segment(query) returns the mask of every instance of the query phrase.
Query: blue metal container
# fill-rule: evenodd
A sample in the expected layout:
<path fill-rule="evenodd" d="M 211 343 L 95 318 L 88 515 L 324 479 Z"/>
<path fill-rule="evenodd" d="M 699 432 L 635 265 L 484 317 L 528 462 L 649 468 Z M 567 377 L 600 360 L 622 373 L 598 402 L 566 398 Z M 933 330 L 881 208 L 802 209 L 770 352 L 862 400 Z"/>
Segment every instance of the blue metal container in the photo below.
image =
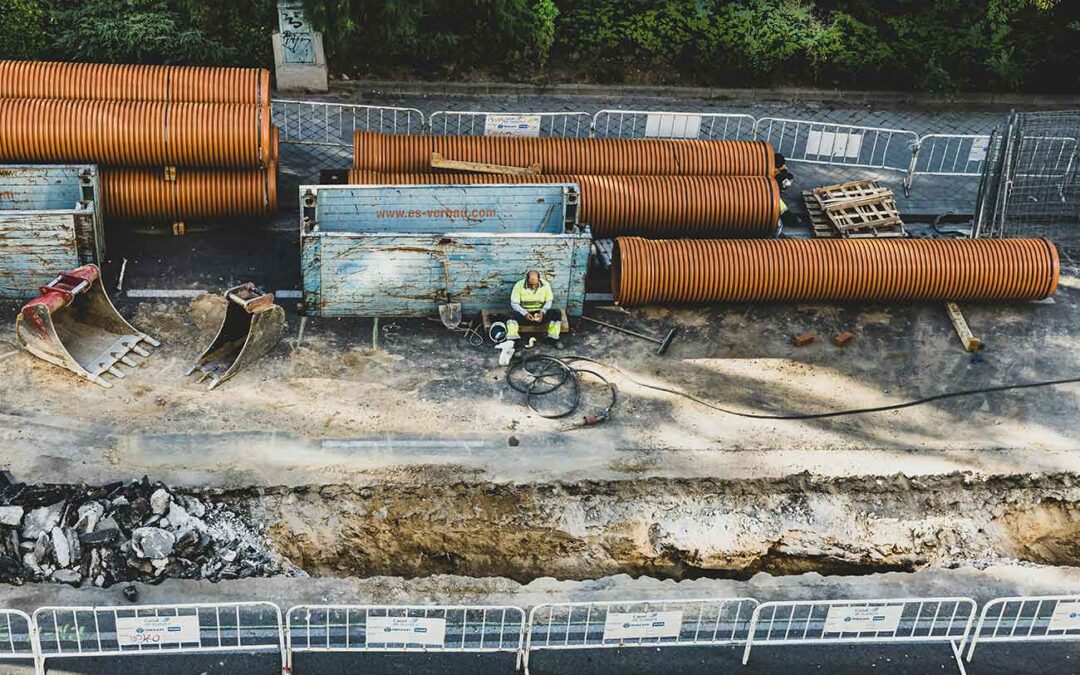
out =
<path fill-rule="evenodd" d="M 98 170 L 93 166 L 9 166 L 0 166 L 0 299 L 26 301 L 39 295 L 39 287 L 52 281 L 58 272 L 67 271 L 88 263 L 100 264 L 104 257 L 104 240 L 99 212 Z"/>
<path fill-rule="evenodd" d="M 303 186 L 300 191 L 304 214 L 301 236 L 304 309 L 311 316 L 409 317 L 438 316 L 438 305 L 449 301 L 461 304 L 464 314 L 478 314 L 481 310 L 508 311 L 511 287 L 529 269 L 538 269 L 552 285 L 556 305 L 575 317 L 582 313 L 591 236 L 587 227 L 577 225 L 577 186 L 516 184 L 464 186 Z M 388 209 L 395 214 L 391 218 L 377 214 Z"/>
<path fill-rule="evenodd" d="M 449 232 L 530 233 L 562 234 L 578 225 L 579 190 L 576 184 L 486 184 L 482 185 L 427 185 L 309 186 L 300 189 L 304 217 L 324 231 L 351 232 L 441 233 Z"/>

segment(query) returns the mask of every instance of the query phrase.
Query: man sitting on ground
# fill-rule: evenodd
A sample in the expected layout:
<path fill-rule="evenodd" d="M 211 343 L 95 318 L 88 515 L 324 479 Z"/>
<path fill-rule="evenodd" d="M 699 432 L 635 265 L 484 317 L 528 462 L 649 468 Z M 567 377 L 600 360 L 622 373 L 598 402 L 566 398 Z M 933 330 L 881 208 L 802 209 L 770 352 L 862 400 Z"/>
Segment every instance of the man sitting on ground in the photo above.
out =
<path fill-rule="evenodd" d="M 519 323 L 535 325 L 547 324 L 547 340 L 558 349 L 563 349 L 560 340 L 561 331 L 562 311 L 553 308 L 553 294 L 550 284 L 542 278 L 538 270 L 529 270 L 523 279 L 519 280 L 513 288 L 511 295 L 512 318 L 507 321 L 507 339 L 517 339 L 519 335 Z"/>

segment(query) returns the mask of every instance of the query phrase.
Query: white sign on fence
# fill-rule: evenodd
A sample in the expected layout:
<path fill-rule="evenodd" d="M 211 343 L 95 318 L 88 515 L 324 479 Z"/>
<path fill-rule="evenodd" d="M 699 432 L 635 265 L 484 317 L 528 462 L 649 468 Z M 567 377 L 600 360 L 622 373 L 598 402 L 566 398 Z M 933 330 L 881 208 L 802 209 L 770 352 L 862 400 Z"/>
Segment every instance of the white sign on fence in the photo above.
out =
<path fill-rule="evenodd" d="M 679 636 L 683 615 L 682 611 L 661 611 L 655 612 L 625 613 L 609 612 L 606 617 L 604 629 L 604 640 L 675 638 Z"/>
<path fill-rule="evenodd" d="M 420 644 L 430 646 L 444 647 L 447 621 L 443 618 L 402 617 L 384 616 L 369 616 L 367 620 L 367 643 L 391 643 Z"/>
<path fill-rule="evenodd" d="M 696 114 L 674 113 L 649 113 L 646 119 L 645 137 L 654 138 L 688 138 L 695 139 L 699 137 L 702 116 Z"/>
<path fill-rule="evenodd" d="M 116 617 L 117 642 L 121 646 L 196 643 L 200 642 L 200 624 L 198 616 L 137 616 L 133 617 Z"/>
<path fill-rule="evenodd" d="M 821 131 L 811 129 L 808 133 L 806 154 L 811 155 L 837 158 L 858 159 L 861 150 L 862 138 L 861 134 L 845 132 Z"/>
<path fill-rule="evenodd" d="M 829 607 L 824 626 L 824 633 L 863 632 L 875 631 L 890 632 L 894 631 L 898 628 L 903 612 L 903 605 L 873 605 L 869 606 L 837 606 Z"/>
<path fill-rule="evenodd" d="M 1076 630 L 1080 629 L 1080 601 L 1073 601 L 1069 602 L 1060 602 L 1055 608 L 1049 622 L 1048 630 L 1052 631 L 1059 630 Z"/>
<path fill-rule="evenodd" d="M 485 136 L 513 136 L 536 137 L 540 135 L 541 115 L 517 114 L 488 114 L 485 118 Z"/>
<path fill-rule="evenodd" d="M 986 137 L 973 138 L 967 162 L 980 162 L 986 159 L 990 139 L 987 135 Z"/>

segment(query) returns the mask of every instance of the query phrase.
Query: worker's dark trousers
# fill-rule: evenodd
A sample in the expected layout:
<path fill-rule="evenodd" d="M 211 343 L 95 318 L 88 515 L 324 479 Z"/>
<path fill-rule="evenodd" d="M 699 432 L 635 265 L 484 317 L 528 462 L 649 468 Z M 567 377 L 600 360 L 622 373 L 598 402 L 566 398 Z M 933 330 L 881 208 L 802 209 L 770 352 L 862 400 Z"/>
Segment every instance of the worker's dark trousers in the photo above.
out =
<path fill-rule="evenodd" d="M 528 319 L 525 315 L 513 310 L 514 319 L 518 321 L 521 324 L 527 324 L 536 325 L 541 324 L 545 325 L 552 321 L 561 321 L 562 318 L 561 311 L 554 307 L 546 311 L 541 321 L 533 321 Z"/>

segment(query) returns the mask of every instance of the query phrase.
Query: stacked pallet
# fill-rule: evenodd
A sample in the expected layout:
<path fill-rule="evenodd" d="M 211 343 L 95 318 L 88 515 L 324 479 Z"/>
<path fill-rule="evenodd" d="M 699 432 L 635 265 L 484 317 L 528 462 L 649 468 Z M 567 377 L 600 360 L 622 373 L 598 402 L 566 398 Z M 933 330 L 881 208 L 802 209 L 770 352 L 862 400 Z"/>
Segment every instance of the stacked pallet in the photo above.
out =
<path fill-rule="evenodd" d="M 861 180 L 804 191 L 803 195 L 815 237 L 827 238 L 856 238 L 906 237 L 906 232 L 898 211 L 893 190 L 880 186 L 876 181 Z"/>
<path fill-rule="evenodd" d="M 181 231 L 187 220 L 209 220 L 219 217 L 263 217 L 276 211 L 277 133 L 271 123 L 269 73 L 264 69 L 0 61 L 0 117 L 6 126 L 0 138 L 0 161 L 50 163 L 80 162 L 100 164 L 103 215 L 108 220 L 172 222 L 174 231 Z"/>
<path fill-rule="evenodd" d="M 489 137 L 479 136 L 404 136 L 358 131 L 354 137 L 354 168 L 349 177 L 353 184 L 452 184 L 538 182 L 578 183 L 581 191 L 581 220 L 589 224 L 595 237 L 634 235 L 662 238 L 681 237 L 768 237 L 777 234 L 780 211 L 779 189 L 774 178 L 774 154 L 770 144 L 756 141 L 727 141 L 632 139 Z M 539 166 L 540 172 L 468 173 L 440 171 L 433 167 L 433 157 L 458 165 L 469 164 L 524 168 Z"/>

